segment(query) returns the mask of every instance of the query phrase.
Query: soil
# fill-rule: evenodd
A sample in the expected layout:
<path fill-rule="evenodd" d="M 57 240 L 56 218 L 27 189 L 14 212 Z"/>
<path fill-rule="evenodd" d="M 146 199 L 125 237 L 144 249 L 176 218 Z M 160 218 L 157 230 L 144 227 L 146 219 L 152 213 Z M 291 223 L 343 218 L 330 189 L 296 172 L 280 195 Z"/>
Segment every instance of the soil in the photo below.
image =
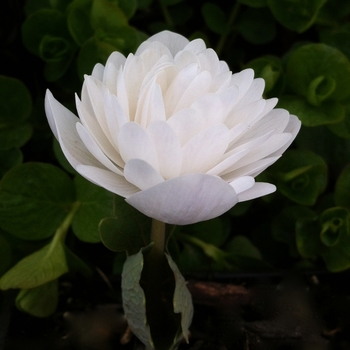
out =
<path fill-rule="evenodd" d="M 294 276 L 286 276 L 279 273 L 273 274 L 214 276 L 198 279 L 199 276 L 188 276 L 188 286 L 192 294 L 195 310 L 194 318 L 190 331 L 190 342 L 181 344 L 179 350 L 334 350 L 350 349 L 350 273 L 332 274 L 325 272 L 318 272 Z M 82 278 L 63 279 L 60 283 L 60 300 L 57 312 L 48 318 L 36 318 L 18 311 L 13 305 L 15 292 L 3 293 L 2 305 L 0 317 L 0 349 L 9 350 L 126 350 L 133 349 L 142 350 L 143 346 L 130 332 L 122 312 L 119 288 L 121 282 L 117 279 L 106 283 L 97 276 L 95 281 L 87 281 Z"/>

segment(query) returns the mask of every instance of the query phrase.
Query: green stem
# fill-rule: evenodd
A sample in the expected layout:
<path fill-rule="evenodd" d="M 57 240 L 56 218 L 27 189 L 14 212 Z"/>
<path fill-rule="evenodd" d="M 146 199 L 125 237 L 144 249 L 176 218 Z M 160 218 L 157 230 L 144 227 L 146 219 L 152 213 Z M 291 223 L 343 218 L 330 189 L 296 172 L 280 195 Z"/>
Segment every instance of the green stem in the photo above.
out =
<path fill-rule="evenodd" d="M 218 55 L 220 55 L 221 52 L 225 45 L 226 40 L 230 32 L 230 30 L 236 18 L 239 11 L 240 5 L 241 4 L 237 1 L 235 5 L 234 5 L 229 18 L 228 21 L 228 28 L 226 32 L 220 37 L 219 41 L 215 50 Z"/>
<path fill-rule="evenodd" d="M 49 255 L 51 251 L 56 245 L 60 240 L 63 244 L 64 242 L 68 232 L 68 230 L 75 215 L 77 211 L 80 207 L 80 202 L 74 202 L 72 206 L 70 211 L 62 223 L 56 231 L 53 238 L 51 242 L 51 247 L 49 251 L 48 252 Z"/>
<path fill-rule="evenodd" d="M 167 8 L 163 3 L 162 0 L 160 0 L 158 1 L 164 16 L 166 24 L 171 27 L 175 26 L 174 25 L 173 21 Z"/>

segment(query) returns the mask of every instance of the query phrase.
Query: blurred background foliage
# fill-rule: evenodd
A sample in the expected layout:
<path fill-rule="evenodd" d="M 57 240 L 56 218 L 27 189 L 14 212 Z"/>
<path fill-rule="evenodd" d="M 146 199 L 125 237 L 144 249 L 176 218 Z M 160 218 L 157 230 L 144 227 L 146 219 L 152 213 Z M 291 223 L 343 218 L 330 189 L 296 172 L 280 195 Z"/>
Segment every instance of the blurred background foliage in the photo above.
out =
<path fill-rule="evenodd" d="M 174 228 L 168 246 L 181 271 L 187 274 L 225 272 L 267 272 L 285 270 L 327 270 L 335 273 L 350 268 L 350 2 L 346 0 L 263 0 L 209 1 L 189 0 L 3 0 L 0 24 L 2 66 L 0 76 L 0 256 L 0 289 L 20 288 L 16 301 L 18 308 L 40 317 L 52 314 L 58 299 L 58 278 L 64 274 L 79 272 L 89 279 L 97 267 L 107 275 L 120 273 L 126 252 L 133 253 L 148 242 L 149 220 L 126 205 L 123 200 L 88 182 L 75 173 L 65 160 L 48 126 L 44 112 L 44 92 L 48 87 L 58 100 L 74 111 L 74 93 L 80 93 L 83 75 L 89 74 L 97 62 L 104 64 L 108 56 L 115 50 L 127 55 L 149 36 L 164 29 L 173 30 L 191 39 L 202 37 L 235 72 L 250 67 L 266 81 L 265 98 L 278 97 L 280 106 L 301 118 L 302 128 L 293 145 L 279 161 L 259 176 L 259 181 L 268 181 L 277 185 L 277 192 L 264 198 L 239 204 L 222 217 L 194 225 Z M 119 234 L 110 235 L 111 230 Z"/>

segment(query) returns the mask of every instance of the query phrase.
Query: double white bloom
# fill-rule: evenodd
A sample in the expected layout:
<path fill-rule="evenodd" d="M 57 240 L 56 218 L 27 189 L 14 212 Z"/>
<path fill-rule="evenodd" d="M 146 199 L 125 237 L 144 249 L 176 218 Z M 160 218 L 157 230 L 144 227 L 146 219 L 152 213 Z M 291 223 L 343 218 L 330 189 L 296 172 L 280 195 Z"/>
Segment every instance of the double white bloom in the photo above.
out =
<path fill-rule="evenodd" d="M 225 61 L 220 61 L 213 49 L 207 49 L 203 41 L 199 39 L 190 42 L 182 36 L 171 32 L 161 32 L 142 43 L 135 53 L 126 58 L 118 52 L 112 53 L 105 65 L 96 64 L 91 76 L 85 78 L 80 99 L 75 97 L 79 119 L 55 99 L 48 90 L 45 105 L 48 121 L 67 159 L 77 172 L 92 182 L 118 195 L 125 197 L 128 203 L 146 215 L 164 222 L 174 224 L 190 224 L 219 216 L 239 202 L 266 195 L 275 191 L 275 186 L 267 183 L 256 183 L 254 178 L 278 159 L 291 143 L 300 129 L 300 120 L 283 109 L 274 109 L 278 99 L 262 99 L 264 79 L 255 79 L 251 68 L 232 75 Z"/>

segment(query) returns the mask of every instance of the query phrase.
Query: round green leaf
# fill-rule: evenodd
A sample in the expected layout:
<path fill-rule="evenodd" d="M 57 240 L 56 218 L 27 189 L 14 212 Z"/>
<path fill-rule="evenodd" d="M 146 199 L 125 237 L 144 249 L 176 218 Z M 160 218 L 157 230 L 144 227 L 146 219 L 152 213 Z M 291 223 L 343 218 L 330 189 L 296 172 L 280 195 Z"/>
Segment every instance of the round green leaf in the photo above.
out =
<path fill-rule="evenodd" d="M 291 30 L 301 33 L 308 29 L 315 21 L 322 6 L 325 4 L 326 0 L 267 0 L 268 5 L 271 11 L 274 16 L 282 25 Z"/>
<path fill-rule="evenodd" d="M 0 150 L 0 178 L 9 170 L 14 167 L 21 164 L 23 160 L 23 156 L 21 151 L 20 150 L 16 148 L 11 148 L 13 149 L 5 150 Z"/>
<path fill-rule="evenodd" d="M 275 21 L 269 10 L 266 8 L 259 9 L 253 8 L 249 8 L 245 11 L 244 11 L 237 22 L 237 28 L 238 32 L 242 35 L 245 40 L 256 45 L 262 45 L 271 42 L 275 38 L 276 34 L 276 28 Z"/>
<path fill-rule="evenodd" d="M 68 7 L 67 23 L 71 35 L 79 46 L 81 46 L 90 38 L 94 35 L 94 30 L 91 25 L 90 20 L 90 16 L 92 4 L 92 0 L 74 0 Z"/>
<path fill-rule="evenodd" d="M 48 38 L 55 39 L 56 42 L 54 46 L 57 46 L 57 40 L 66 40 L 65 45 L 64 52 L 71 52 L 67 48 L 70 39 L 70 35 L 67 27 L 65 15 L 59 11 L 48 9 L 42 9 L 29 16 L 22 26 L 22 38 L 24 44 L 29 51 L 39 56 L 43 56 L 47 59 L 58 59 L 55 55 L 62 56 L 62 46 L 59 51 L 57 48 L 48 50 L 46 47 L 45 52 L 45 56 L 41 50 L 47 46 Z"/>
<path fill-rule="evenodd" d="M 54 233 L 68 213 L 75 198 L 75 192 L 73 183 L 66 173 L 53 165 L 41 163 L 27 163 L 12 169 L 5 175 L 0 183 L 0 213 L 1 219 L 0 226 L 5 230 L 18 237 L 29 240 L 35 240 L 49 237 Z"/>
<path fill-rule="evenodd" d="M 72 224 L 73 230 L 76 236 L 83 241 L 93 243 L 99 242 L 100 238 L 98 226 L 100 222 L 103 218 L 110 217 L 113 215 L 114 194 L 106 190 L 91 183 L 78 175 L 75 179 L 76 190 L 77 196 L 77 200 L 80 204 L 79 209 L 75 215 Z"/>
<path fill-rule="evenodd" d="M 115 217 L 106 218 L 101 221 L 99 227 L 99 231 L 102 242 L 108 249 L 119 252 L 126 251 L 129 255 L 134 254 L 139 251 L 143 247 L 149 244 L 149 236 L 151 220 L 136 210 L 125 202 L 124 198 L 115 195 Z"/>
<path fill-rule="evenodd" d="M 307 102 L 305 98 L 299 96 L 295 96 L 285 95 L 280 98 L 278 103 L 278 107 L 283 108 L 289 111 L 290 113 L 298 116 L 304 126 L 313 126 L 326 125 L 338 123 L 344 119 L 345 115 L 345 109 L 342 105 L 335 101 L 328 100 L 324 102 L 318 106 L 314 106 Z"/>
<path fill-rule="evenodd" d="M 256 77 L 262 77 L 265 81 L 265 88 L 264 92 L 266 93 L 272 90 L 279 79 L 283 72 L 282 63 L 279 58 L 275 56 L 268 55 L 256 59 L 249 62 L 246 66 L 253 69 Z"/>
<path fill-rule="evenodd" d="M 330 46 L 323 44 L 308 44 L 300 47 L 289 54 L 287 58 L 286 71 L 287 82 L 289 86 L 296 94 L 304 96 L 312 105 L 319 105 L 324 100 L 332 99 L 338 101 L 344 100 L 350 96 L 350 86 L 348 82 L 350 81 L 350 63 L 346 56 L 338 50 Z"/>
<path fill-rule="evenodd" d="M 301 150 L 288 150 L 275 165 L 270 168 L 270 173 L 277 181 L 277 187 L 279 191 L 291 200 L 302 205 L 312 205 L 316 203 L 317 198 L 325 189 L 327 182 L 327 166 L 323 159 L 311 151 Z"/>
<path fill-rule="evenodd" d="M 28 118 L 31 112 L 32 106 L 32 101 L 31 96 L 28 90 L 24 84 L 20 80 L 10 77 L 0 76 L 0 131 L 4 126 L 13 125 L 17 125 L 22 122 Z"/>
<path fill-rule="evenodd" d="M 344 118 L 340 121 L 336 123 L 327 125 L 328 128 L 337 136 L 343 138 L 350 139 L 350 105 L 346 105 L 348 106 L 345 106 L 345 113 Z"/>
<path fill-rule="evenodd" d="M 213 3 L 205 2 L 207 3 L 204 3 L 201 9 L 204 20 L 209 29 L 218 34 L 222 35 L 227 33 L 229 29 L 228 20 L 226 15 L 224 11 L 217 5 Z"/>
<path fill-rule="evenodd" d="M 318 217 L 315 215 L 314 217 L 304 218 L 297 220 L 296 225 L 296 244 L 299 254 L 305 258 L 317 259 L 316 258 L 322 248 L 321 242 L 319 238 L 319 224 Z"/>
<path fill-rule="evenodd" d="M 0 276 L 8 269 L 11 263 L 12 255 L 12 250 L 10 245 L 6 239 L 2 236 L 0 234 Z"/>

